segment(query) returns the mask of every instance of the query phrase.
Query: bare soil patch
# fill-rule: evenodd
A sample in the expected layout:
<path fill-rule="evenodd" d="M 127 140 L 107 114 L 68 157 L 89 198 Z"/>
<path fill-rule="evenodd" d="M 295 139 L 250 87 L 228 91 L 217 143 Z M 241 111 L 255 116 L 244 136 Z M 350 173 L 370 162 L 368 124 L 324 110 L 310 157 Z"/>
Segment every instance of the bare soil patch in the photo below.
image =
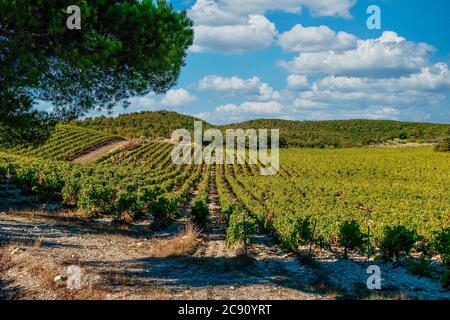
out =
<path fill-rule="evenodd" d="M 129 141 L 117 139 L 113 139 L 100 143 L 70 157 L 68 160 L 78 163 L 84 163 L 93 162 L 97 160 L 103 156 L 120 148 L 126 147 L 127 144 L 129 144 Z"/>

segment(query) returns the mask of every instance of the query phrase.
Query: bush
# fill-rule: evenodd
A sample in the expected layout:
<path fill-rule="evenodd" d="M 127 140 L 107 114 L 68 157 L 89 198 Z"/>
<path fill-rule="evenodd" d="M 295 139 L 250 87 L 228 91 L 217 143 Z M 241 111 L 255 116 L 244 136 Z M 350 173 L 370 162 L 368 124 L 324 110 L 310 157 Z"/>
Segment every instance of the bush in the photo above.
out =
<path fill-rule="evenodd" d="M 445 270 L 441 277 L 441 281 L 442 285 L 445 289 L 450 289 L 450 269 L 446 269 L 448 270 Z"/>
<path fill-rule="evenodd" d="M 348 255 L 348 250 L 362 249 L 367 239 L 367 235 L 361 231 L 360 227 L 357 221 L 353 221 L 351 222 L 345 222 L 340 226 L 339 235 L 339 243 L 343 246 L 345 251 L 344 256 L 347 257 Z"/>
<path fill-rule="evenodd" d="M 252 242 L 254 234 L 256 230 L 256 221 L 250 217 L 248 211 L 242 208 L 238 207 L 234 207 L 234 212 L 230 215 L 228 228 L 226 234 L 226 246 L 230 247 L 239 242 L 243 242 L 245 247 Z"/>
<path fill-rule="evenodd" d="M 159 187 L 141 187 L 137 192 L 138 201 L 144 215 L 151 215 L 156 202 L 157 202 L 158 197 L 163 194 L 163 190 Z"/>
<path fill-rule="evenodd" d="M 386 260 L 390 260 L 394 257 L 396 261 L 400 258 L 401 254 L 409 255 L 410 252 L 414 245 L 419 239 L 416 232 L 414 230 L 410 230 L 402 226 L 396 226 L 394 227 L 385 227 L 383 237 L 381 241 L 381 247 L 383 258 Z"/>
<path fill-rule="evenodd" d="M 172 220 L 173 216 L 177 213 L 178 207 L 177 202 L 175 201 L 169 196 L 163 194 L 163 195 L 158 196 L 156 200 L 153 205 L 151 212 L 153 216 L 154 220 L 154 225 L 162 227 L 168 225 Z"/>
<path fill-rule="evenodd" d="M 199 227 L 204 227 L 208 221 L 209 211 L 208 205 L 203 200 L 199 199 L 196 199 L 192 202 L 191 207 L 191 219 L 196 226 Z"/>
<path fill-rule="evenodd" d="M 103 215 L 107 215 L 112 214 L 114 209 L 111 199 L 113 190 L 106 186 L 89 182 L 83 185 L 79 193 L 78 206 L 87 216 L 91 217 Z"/>
<path fill-rule="evenodd" d="M 298 243 L 307 243 L 311 241 L 312 239 L 312 230 L 311 223 L 310 219 L 306 218 L 307 219 L 297 219 L 294 224 L 294 230 L 295 230 L 298 241 Z"/>
<path fill-rule="evenodd" d="M 435 151 L 440 152 L 450 152 L 450 137 L 446 137 L 448 138 L 444 138 L 435 148 Z"/>
<path fill-rule="evenodd" d="M 420 259 L 419 261 L 415 262 L 416 261 L 411 262 L 411 263 L 408 269 L 411 274 L 421 277 L 429 277 L 431 276 L 431 272 L 429 268 L 431 261 L 427 259 Z"/>
<path fill-rule="evenodd" d="M 298 248 L 301 244 L 305 244 L 311 241 L 312 235 L 312 229 L 310 220 L 308 218 L 304 218 L 294 217 L 294 218 L 278 220 L 276 223 L 275 227 L 278 231 L 278 236 L 281 243 L 286 249 L 294 252 L 298 252 Z"/>
<path fill-rule="evenodd" d="M 138 217 L 142 215 L 143 211 L 142 207 L 139 203 L 137 194 L 132 190 L 127 188 L 116 193 L 116 198 L 114 204 L 114 214 L 118 220 L 124 215 L 130 215 L 133 219 Z"/>
<path fill-rule="evenodd" d="M 440 255 L 443 263 L 450 267 L 450 228 L 446 228 L 448 229 L 442 231 L 436 235 L 436 237 L 433 242 L 433 246 L 435 251 Z"/>
<path fill-rule="evenodd" d="M 62 192 L 63 204 L 69 207 L 76 207 L 78 202 L 78 197 L 81 186 L 79 179 L 70 179 L 68 180 L 67 180 L 62 190 Z"/>

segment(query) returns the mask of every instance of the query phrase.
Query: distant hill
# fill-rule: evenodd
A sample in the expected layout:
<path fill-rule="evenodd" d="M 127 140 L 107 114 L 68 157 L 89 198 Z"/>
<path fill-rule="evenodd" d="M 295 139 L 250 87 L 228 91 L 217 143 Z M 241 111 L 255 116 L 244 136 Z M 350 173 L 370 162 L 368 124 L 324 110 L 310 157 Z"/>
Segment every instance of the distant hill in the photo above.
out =
<path fill-rule="evenodd" d="M 244 129 L 253 128 L 267 128 L 280 129 L 280 143 L 285 146 L 294 147 L 357 147 L 381 143 L 392 140 L 397 139 L 421 142 L 431 142 L 438 141 L 445 136 L 450 125 L 422 123 L 416 123 L 380 120 L 347 120 L 325 121 L 298 121 L 276 120 L 268 120 L 262 119 L 224 126 L 223 128 L 240 128 Z"/>
<path fill-rule="evenodd" d="M 177 129 L 187 129 L 192 132 L 194 128 L 194 120 L 200 120 L 190 116 L 180 114 L 175 112 L 163 111 L 155 112 L 143 112 L 121 115 L 117 117 L 107 117 L 103 116 L 92 119 L 88 118 L 82 121 L 75 122 L 81 126 L 102 131 L 108 133 L 121 136 L 125 138 L 170 138 L 173 131 Z M 212 127 L 206 123 L 205 127 Z"/>
<path fill-rule="evenodd" d="M 397 139 L 421 142 L 429 142 L 438 141 L 445 136 L 450 125 L 376 120 L 348 120 L 326 121 L 296 121 L 262 119 L 222 126 L 214 126 L 204 122 L 204 128 L 216 127 L 222 130 L 231 128 L 254 129 L 266 128 L 271 129 L 280 129 L 281 145 L 285 147 L 355 147 L 375 144 Z M 196 118 L 169 111 L 158 111 L 156 112 L 143 112 L 113 117 L 100 117 L 93 119 L 89 118 L 76 123 L 79 125 L 128 138 L 138 138 L 142 137 L 151 138 L 170 138 L 172 132 L 176 129 L 185 128 L 192 132 Z"/>

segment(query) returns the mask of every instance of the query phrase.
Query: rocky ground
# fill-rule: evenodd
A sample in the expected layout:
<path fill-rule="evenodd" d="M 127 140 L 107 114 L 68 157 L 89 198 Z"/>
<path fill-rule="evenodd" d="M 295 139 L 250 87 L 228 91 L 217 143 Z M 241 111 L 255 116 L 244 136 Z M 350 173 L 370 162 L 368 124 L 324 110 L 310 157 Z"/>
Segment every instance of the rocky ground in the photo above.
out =
<path fill-rule="evenodd" d="M 357 257 L 347 260 L 340 259 L 336 254 L 316 252 L 316 258 L 311 262 L 285 253 L 264 236 L 258 236 L 250 249 L 250 258 L 239 255 L 239 249 L 229 250 L 224 245 L 224 237 L 219 217 L 213 216 L 210 228 L 199 234 L 193 230 L 185 231 L 181 224 L 160 232 L 151 232 L 145 224 L 132 226 L 117 226 L 107 221 L 87 222 L 76 219 L 60 218 L 40 213 L 36 214 L 2 213 L 0 217 L 0 299 L 265 299 L 328 299 L 351 298 L 450 299 L 450 293 L 442 289 L 436 280 L 411 276 L 402 265 L 395 267 L 389 264 L 380 264 L 383 280 L 383 290 L 376 292 L 366 290 L 367 266 L 376 262 L 358 261 Z M 78 266 L 82 272 L 82 290 L 67 290 L 66 283 L 67 266 Z"/>

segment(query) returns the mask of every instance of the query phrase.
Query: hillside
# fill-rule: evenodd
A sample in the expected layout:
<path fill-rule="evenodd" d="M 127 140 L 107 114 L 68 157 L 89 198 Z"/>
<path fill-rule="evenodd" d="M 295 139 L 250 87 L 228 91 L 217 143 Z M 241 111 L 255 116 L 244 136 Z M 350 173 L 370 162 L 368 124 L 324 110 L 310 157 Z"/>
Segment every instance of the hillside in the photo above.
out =
<path fill-rule="evenodd" d="M 88 148 L 110 141 L 121 140 L 121 138 L 115 135 L 100 131 L 64 124 L 58 124 L 52 132 L 49 139 L 36 145 L 32 144 L 18 145 L 11 148 L 4 146 L 0 146 L 0 151 L 5 151 L 13 153 L 17 155 L 36 157 L 57 160 L 63 160 Z"/>
<path fill-rule="evenodd" d="M 436 141 L 446 135 L 449 125 L 423 123 L 414 123 L 393 121 L 375 120 L 347 120 L 325 121 L 298 121 L 276 120 L 265 120 L 263 119 L 228 125 L 223 128 L 240 128 L 244 129 L 253 128 L 280 128 L 281 144 L 290 147 L 354 147 L 370 145 L 396 139 L 424 142 Z"/>
<path fill-rule="evenodd" d="M 157 112 L 144 112 L 120 115 L 117 117 L 107 117 L 103 116 L 92 119 L 93 118 L 88 118 L 82 121 L 77 121 L 76 124 L 89 128 L 98 130 L 107 133 L 118 135 L 127 138 L 139 138 L 143 137 L 148 138 L 169 138 L 174 130 L 184 128 L 193 131 L 194 125 L 194 121 L 199 120 L 193 117 L 180 114 L 175 112 L 163 111 L 159 111 Z M 209 127 L 208 123 L 206 126 Z"/>
<path fill-rule="evenodd" d="M 414 123 L 377 120 L 348 120 L 326 121 L 303 121 L 269 120 L 262 119 L 217 127 L 223 130 L 230 128 L 256 129 L 263 128 L 279 128 L 281 132 L 281 145 L 292 147 L 351 147 L 364 146 L 396 139 L 423 142 L 437 141 L 445 135 L 450 125 L 422 123 Z M 195 118 L 174 112 L 160 111 L 158 112 L 144 112 L 114 117 L 101 117 L 93 119 L 89 118 L 76 123 L 79 125 L 128 138 L 155 138 L 162 137 L 169 138 L 174 129 L 185 128 L 192 132 Z M 205 123 L 204 128 L 213 127 L 211 124 Z"/>

